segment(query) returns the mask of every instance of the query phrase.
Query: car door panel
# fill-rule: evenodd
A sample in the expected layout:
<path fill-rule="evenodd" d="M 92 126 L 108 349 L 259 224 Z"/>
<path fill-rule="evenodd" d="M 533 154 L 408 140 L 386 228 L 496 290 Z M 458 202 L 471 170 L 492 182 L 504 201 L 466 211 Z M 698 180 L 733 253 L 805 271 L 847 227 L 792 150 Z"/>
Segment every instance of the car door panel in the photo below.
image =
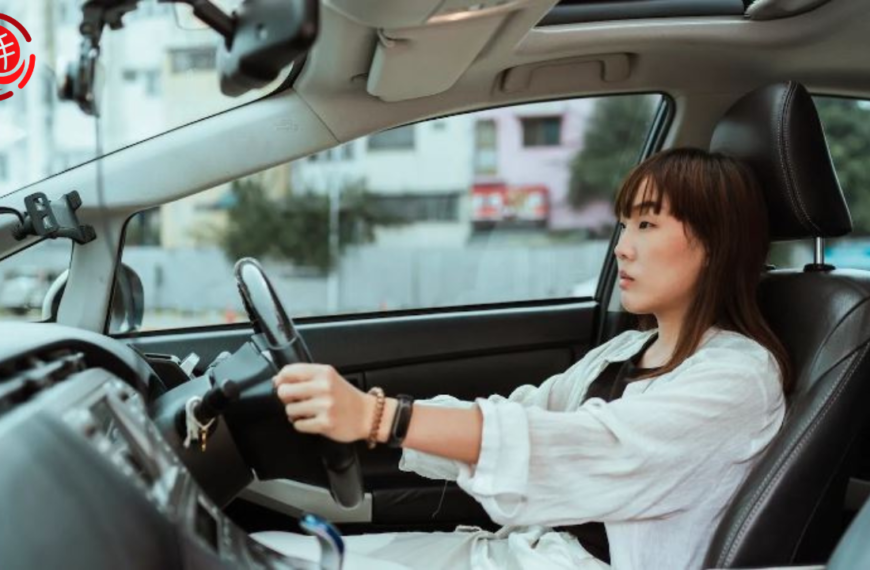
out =
<path fill-rule="evenodd" d="M 352 371 L 438 360 L 460 356 L 502 353 L 525 349 L 552 346 L 571 347 L 578 351 L 586 347 L 591 337 L 597 304 L 590 300 L 567 300 L 563 302 L 541 303 L 501 309 L 429 313 L 380 317 L 367 316 L 352 316 L 345 319 L 304 319 L 297 323 L 316 362 L 331 364 L 340 370 Z M 192 353 L 200 355 L 200 370 L 223 350 L 234 351 L 252 335 L 247 325 L 227 326 L 118 336 L 144 353 L 161 353 L 182 356 Z"/>
<path fill-rule="evenodd" d="M 469 402 L 482 395 L 499 394 L 506 396 L 519 385 L 529 383 L 539 383 L 542 374 L 544 378 L 565 370 L 572 363 L 573 351 L 567 347 L 520 351 L 445 360 L 366 371 L 364 375 L 366 387 L 379 386 L 388 394 L 408 393 L 418 399 L 427 398 L 442 394 L 448 394 Z"/>
<path fill-rule="evenodd" d="M 592 346 L 596 320 L 597 303 L 588 300 L 531 304 L 493 309 L 375 317 L 301 321 L 298 326 L 316 360 L 334 365 L 344 376 L 363 390 L 379 385 L 388 394 L 404 393 L 422 399 L 445 393 L 467 401 L 493 394 L 507 395 L 521 384 L 539 384 L 554 374 L 564 371 Z M 382 446 L 371 452 L 360 445 L 360 457 L 367 491 L 372 501 L 371 520 L 354 526 L 362 530 L 393 528 L 443 528 L 446 523 L 491 524 L 479 504 L 453 484 L 433 480 L 398 470 L 400 451 Z M 199 373 L 222 351 L 232 351 L 245 342 L 252 332 L 245 327 L 231 327 L 143 334 L 127 337 L 127 342 L 143 353 L 173 354 L 181 358 L 193 351 L 200 356 Z"/>

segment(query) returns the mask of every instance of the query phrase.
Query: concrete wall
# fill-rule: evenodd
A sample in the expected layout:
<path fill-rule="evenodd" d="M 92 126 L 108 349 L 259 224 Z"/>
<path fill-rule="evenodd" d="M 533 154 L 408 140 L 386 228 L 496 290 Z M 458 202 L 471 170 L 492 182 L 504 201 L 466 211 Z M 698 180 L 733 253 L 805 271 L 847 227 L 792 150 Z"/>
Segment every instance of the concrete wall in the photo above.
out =
<path fill-rule="evenodd" d="M 329 296 L 330 277 L 300 276 L 288 265 L 265 263 L 267 271 L 292 316 L 304 316 L 512 301 L 570 296 L 578 285 L 583 284 L 589 290 L 600 272 L 607 243 L 602 240 L 579 245 L 547 246 L 530 248 L 500 247 L 435 248 L 425 249 L 389 249 L 367 246 L 349 249 L 342 258 L 337 274 L 337 296 Z M 147 312 L 145 327 L 159 327 L 168 319 L 173 322 L 178 316 L 169 317 L 159 312 L 183 313 L 186 324 L 211 324 L 241 317 L 242 307 L 232 276 L 232 265 L 218 249 L 167 250 L 145 247 L 127 247 L 124 253 L 124 262 L 136 270 L 143 281 Z"/>

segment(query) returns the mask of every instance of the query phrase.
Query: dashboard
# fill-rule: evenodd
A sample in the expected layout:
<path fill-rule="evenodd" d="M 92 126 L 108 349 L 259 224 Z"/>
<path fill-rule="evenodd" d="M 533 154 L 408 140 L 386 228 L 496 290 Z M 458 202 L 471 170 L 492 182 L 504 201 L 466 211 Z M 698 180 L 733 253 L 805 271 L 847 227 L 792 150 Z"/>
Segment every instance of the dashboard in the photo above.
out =
<path fill-rule="evenodd" d="M 142 394 L 159 390 L 158 380 L 133 350 L 109 338 L 56 325 L 1 324 L 0 333 L 0 437 L 0 501 L 4 511 L 0 529 L 0 565 L 5 569 L 52 567 L 100 569 L 293 568 L 320 568 L 319 564 L 279 554 L 254 541 L 223 514 L 218 504 L 202 489 L 150 417 Z"/>

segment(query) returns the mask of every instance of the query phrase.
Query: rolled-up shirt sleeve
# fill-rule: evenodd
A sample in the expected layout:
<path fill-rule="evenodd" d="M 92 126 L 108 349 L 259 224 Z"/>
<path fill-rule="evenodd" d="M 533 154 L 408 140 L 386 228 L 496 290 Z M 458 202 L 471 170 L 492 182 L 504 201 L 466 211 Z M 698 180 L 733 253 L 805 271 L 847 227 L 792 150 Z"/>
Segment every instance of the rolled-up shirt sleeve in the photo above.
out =
<path fill-rule="evenodd" d="M 690 366 L 656 389 L 628 395 L 609 403 L 594 397 L 574 411 L 550 411 L 516 401 L 491 399 L 476 400 L 483 416 L 483 436 L 477 465 L 457 464 L 457 484 L 482 504 L 494 522 L 507 525 L 567 525 L 595 521 L 608 522 L 672 516 L 703 499 L 704 490 L 716 485 L 726 471 L 756 456 L 776 433 L 782 421 L 784 405 L 775 361 L 739 361 L 739 354 L 723 354 Z"/>
<path fill-rule="evenodd" d="M 400 471 L 413 472 L 430 479 L 453 481 L 457 479 L 461 462 L 404 447 L 399 464 Z M 428 400 L 418 401 L 414 405 L 423 405 L 453 407 L 464 407 L 469 408 L 473 406 L 472 402 L 463 401 L 451 396 L 442 395 Z"/>
<path fill-rule="evenodd" d="M 464 463 L 411 449 L 404 448 L 399 464 L 399 470 L 413 472 L 427 478 L 441 480 L 455 481 L 463 467 L 468 467 Z M 494 395 L 487 399 L 477 401 L 502 402 L 512 402 L 522 406 L 530 406 L 547 407 L 553 387 L 567 373 L 561 373 L 550 377 L 539 387 L 532 385 L 524 385 L 515 389 L 508 398 L 498 395 Z M 457 407 L 471 408 L 475 402 L 463 401 L 451 396 L 441 395 L 431 399 L 417 401 L 414 405 Z M 490 432 L 489 441 L 499 441 L 500 435 Z M 498 431 L 491 422 L 489 426 L 484 425 L 484 430 Z M 481 436 L 486 441 L 486 433 Z"/>
<path fill-rule="evenodd" d="M 539 387 L 531 384 L 519 386 L 506 398 L 500 395 L 493 395 L 485 400 L 478 399 L 477 402 L 485 401 L 494 403 L 511 402 L 524 407 L 535 407 L 552 410 L 564 410 L 571 393 L 579 389 L 578 382 L 572 376 L 575 371 L 584 367 L 588 362 L 597 360 L 607 348 L 607 343 L 593 349 L 564 372 L 550 376 Z M 398 468 L 403 471 L 414 472 L 429 479 L 456 481 L 463 468 L 467 470 L 468 466 L 460 462 L 404 447 Z M 418 400 L 414 405 L 423 405 L 472 408 L 474 402 L 464 401 L 448 395 L 440 395 L 430 399 Z M 482 435 L 482 445 L 487 445 L 487 441 L 497 441 L 501 440 L 500 431 L 492 421 L 482 429 L 489 432 Z M 614 338 L 612 342 L 624 339 L 630 332 Z M 528 438 L 528 432 L 524 437 Z"/>

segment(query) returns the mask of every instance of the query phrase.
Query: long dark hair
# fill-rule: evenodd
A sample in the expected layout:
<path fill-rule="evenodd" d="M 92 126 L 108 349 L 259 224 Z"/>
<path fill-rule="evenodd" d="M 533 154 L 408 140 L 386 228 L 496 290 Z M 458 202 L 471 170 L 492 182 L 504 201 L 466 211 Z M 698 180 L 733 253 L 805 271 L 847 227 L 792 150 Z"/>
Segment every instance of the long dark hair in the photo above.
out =
<path fill-rule="evenodd" d="M 634 168 L 627 176 L 617 196 L 615 210 L 617 217 L 629 217 L 638 192 L 643 193 L 641 202 L 651 202 L 656 213 L 660 213 L 664 197 L 668 198 L 671 215 L 688 226 L 693 238 L 699 240 L 707 255 L 707 264 L 703 267 L 674 351 L 669 361 L 653 373 L 657 375 L 673 370 L 697 349 L 703 335 L 711 326 L 740 333 L 758 342 L 774 355 L 782 375 L 783 389 L 787 394 L 792 388 L 792 374 L 788 354 L 761 314 L 757 298 L 758 283 L 764 270 L 770 244 L 767 210 L 759 184 L 751 169 L 741 161 L 722 154 L 691 148 L 678 148 L 655 154 Z M 640 330 L 648 330 L 656 326 L 654 315 L 639 315 Z"/>

